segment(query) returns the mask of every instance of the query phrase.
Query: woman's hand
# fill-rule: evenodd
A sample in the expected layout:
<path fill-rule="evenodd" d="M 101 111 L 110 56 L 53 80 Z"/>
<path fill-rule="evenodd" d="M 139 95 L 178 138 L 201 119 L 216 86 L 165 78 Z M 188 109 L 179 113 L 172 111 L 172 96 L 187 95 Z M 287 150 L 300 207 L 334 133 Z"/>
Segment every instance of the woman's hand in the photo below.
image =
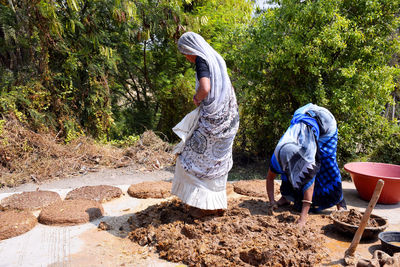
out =
<path fill-rule="evenodd" d="M 270 216 L 274 215 L 274 211 L 278 208 L 278 205 L 276 201 L 273 201 L 268 204 L 267 215 L 271 215 Z"/>
<path fill-rule="evenodd" d="M 306 223 L 307 219 L 307 216 L 300 216 L 299 220 L 297 221 L 297 225 L 300 227 L 304 227 Z"/>
<path fill-rule="evenodd" d="M 193 101 L 196 106 L 199 106 L 201 102 L 202 101 L 199 101 L 196 97 L 196 95 L 193 96 Z"/>
<path fill-rule="evenodd" d="M 297 222 L 298 226 L 303 227 L 306 223 L 308 215 L 312 202 L 313 193 L 314 189 L 314 182 L 310 187 L 305 190 L 303 197 L 302 204 L 302 208 L 299 220 Z"/>

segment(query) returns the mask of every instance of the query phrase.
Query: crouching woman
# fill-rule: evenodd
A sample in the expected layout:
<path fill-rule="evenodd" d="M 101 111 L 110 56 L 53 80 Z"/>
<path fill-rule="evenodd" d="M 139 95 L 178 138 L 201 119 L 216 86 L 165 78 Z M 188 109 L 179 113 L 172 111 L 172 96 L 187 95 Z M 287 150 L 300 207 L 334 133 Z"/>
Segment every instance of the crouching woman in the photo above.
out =
<path fill-rule="evenodd" d="M 343 197 L 341 177 L 336 159 L 336 155 L 338 135 L 336 120 L 328 109 L 309 103 L 295 111 L 289 127 L 278 143 L 270 160 L 270 165 L 266 179 L 266 187 L 269 200 L 270 210 L 272 210 L 279 206 L 294 202 L 294 207 L 300 211 L 300 217 L 297 223 L 301 226 L 305 226 L 309 211 L 317 212 L 336 205 L 338 209 L 347 208 Z M 276 202 L 274 198 L 274 180 L 278 173 L 281 175 L 281 185 L 280 189 L 282 197 Z"/>

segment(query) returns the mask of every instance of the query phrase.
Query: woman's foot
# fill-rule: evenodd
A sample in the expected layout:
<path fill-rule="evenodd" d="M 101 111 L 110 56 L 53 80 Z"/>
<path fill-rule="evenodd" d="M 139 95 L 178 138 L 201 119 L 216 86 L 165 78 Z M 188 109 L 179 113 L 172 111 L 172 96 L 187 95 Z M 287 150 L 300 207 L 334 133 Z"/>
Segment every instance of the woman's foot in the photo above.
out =
<path fill-rule="evenodd" d="M 338 204 L 336 206 L 338 211 L 345 211 L 346 209 L 345 208 Z"/>
<path fill-rule="evenodd" d="M 189 213 L 192 217 L 197 218 L 202 218 L 204 215 L 203 210 L 193 207 L 189 207 Z"/>
<path fill-rule="evenodd" d="M 284 197 L 283 196 L 275 203 L 279 206 L 277 207 L 282 206 L 289 205 L 290 203 L 290 201 L 289 201 Z"/>
<path fill-rule="evenodd" d="M 342 211 L 347 210 L 347 205 L 344 199 L 341 200 L 343 201 L 341 201 L 337 204 L 336 205 L 338 211 Z"/>
<path fill-rule="evenodd" d="M 225 210 L 221 209 L 211 210 L 207 210 L 201 209 L 194 207 L 189 207 L 189 212 L 191 216 L 198 219 L 203 217 L 210 216 L 223 216 L 225 212 Z"/>

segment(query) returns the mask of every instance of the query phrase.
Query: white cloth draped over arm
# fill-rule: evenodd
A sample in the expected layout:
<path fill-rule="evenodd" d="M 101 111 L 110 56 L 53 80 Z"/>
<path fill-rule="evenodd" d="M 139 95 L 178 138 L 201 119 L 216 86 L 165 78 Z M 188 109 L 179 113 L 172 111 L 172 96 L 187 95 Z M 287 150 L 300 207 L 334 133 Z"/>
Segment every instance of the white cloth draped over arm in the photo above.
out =
<path fill-rule="evenodd" d="M 199 119 L 199 109 L 198 107 L 186 115 L 177 125 L 172 128 L 173 132 L 180 137 L 181 141 L 174 148 L 172 152 L 174 154 L 180 154 L 184 148 L 185 142 L 189 139 L 196 127 Z"/>

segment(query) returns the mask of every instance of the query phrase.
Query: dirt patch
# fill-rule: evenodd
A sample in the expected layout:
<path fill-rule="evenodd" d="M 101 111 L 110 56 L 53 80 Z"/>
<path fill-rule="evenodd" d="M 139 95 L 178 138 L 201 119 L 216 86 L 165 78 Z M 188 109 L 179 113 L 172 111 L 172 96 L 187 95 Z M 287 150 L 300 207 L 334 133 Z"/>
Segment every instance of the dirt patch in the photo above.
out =
<path fill-rule="evenodd" d="M 234 191 L 239 194 L 248 196 L 257 197 L 267 197 L 266 186 L 266 181 L 264 180 L 243 180 L 233 184 L 234 188 Z M 279 184 L 275 182 L 274 191 L 274 195 L 279 195 L 280 193 L 280 184 Z"/>
<path fill-rule="evenodd" d="M 320 263 L 326 254 L 323 248 L 323 238 L 318 234 L 319 230 L 307 227 L 300 229 L 293 224 L 297 217 L 288 212 L 284 212 L 275 217 L 271 216 L 266 216 L 267 202 L 261 200 L 240 198 L 229 200 L 228 209 L 223 217 L 207 217 L 197 220 L 190 216 L 186 211 L 187 207 L 179 201 L 175 200 L 152 206 L 143 211 L 137 213 L 131 220 L 133 229 L 128 238 L 143 246 L 155 247 L 162 258 L 174 262 L 182 262 L 190 266 L 231 266 L 256 265 L 297 266 L 301 265 L 311 266 Z"/>
<path fill-rule="evenodd" d="M 334 218 L 341 222 L 347 223 L 348 224 L 357 226 L 360 225 L 363 214 L 360 212 L 354 209 L 350 209 L 349 212 L 338 212 L 334 214 Z M 366 227 L 378 227 L 380 226 L 378 222 L 373 218 L 369 218 Z"/>
<path fill-rule="evenodd" d="M 358 267 L 382 267 L 380 266 L 388 267 L 393 266 L 391 267 L 396 267 L 400 266 L 400 253 L 395 253 L 392 257 L 388 254 L 383 251 L 379 250 L 375 250 L 372 259 L 359 259 L 356 265 Z"/>
<path fill-rule="evenodd" d="M 103 221 L 104 222 L 100 222 L 98 226 L 98 229 L 105 231 L 113 229 L 110 227 L 112 226 L 107 223 Z"/>
<path fill-rule="evenodd" d="M 104 212 L 102 205 L 98 201 L 90 200 L 79 199 L 77 200 L 67 200 L 60 202 L 55 203 L 47 207 L 43 208 L 38 218 L 39 222 L 43 224 L 50 225 L 74 225 L 79 224 L 86 223 L 95 219 L 102 217 Z"/>
<path fill-rule="evenodd" d="M 0 212 L 0 240 L 2 240 L 17 236 L 29 231 L 37 224 L 37 220 L 35 216 L 29 211 L 24 211 L 10 210 L 8 211 Z"/>
<path fill-rule="evenodd" d="M 131 185 L 128 189 L 128 194 L 133 197 L 138 198 L 144 199 L 149 198 L 165 198 L 170 196 L 172 194 L 170 194 L 172 187 L 172 183 L 170 182 L 160 181 L 157 181 L 153 182 L 144 182 L 136 184 Z"/>
<path fill-rule="evenodd" d="M 65 199 L 67 200 L 78 199 L 82 199 L 93 200 L 101 202 L 104 202 L 109 201 L 115 198 L 118 198 L 123 194 L 121 189 L 117 187 L 106 185 L 100 185 L 96 186 L 86 186 L 74 189 L 67 194 Z"/>
<path fill-rule="evenodd" d="M 37 210 L 52 204 L 53 203 L 62 200 L 58 193 L 50 191 L 33 191 L 31 192 L 25 192 L 17 194 L 14 194 L 1 200 L 0 205 L 0 210 L 9 210 L 13 209 L 22 210 Z"/>

